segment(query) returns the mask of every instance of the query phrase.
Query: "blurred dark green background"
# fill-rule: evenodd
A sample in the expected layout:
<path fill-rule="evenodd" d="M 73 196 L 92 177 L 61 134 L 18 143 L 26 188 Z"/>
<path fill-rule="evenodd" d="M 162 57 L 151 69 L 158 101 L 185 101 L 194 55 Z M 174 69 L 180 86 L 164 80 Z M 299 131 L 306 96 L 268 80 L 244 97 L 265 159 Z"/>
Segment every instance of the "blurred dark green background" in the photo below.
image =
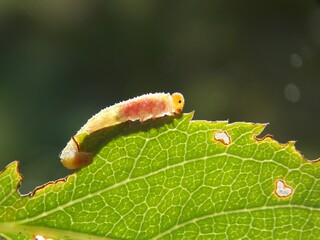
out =
<path fill-rule="evenodd" d="M 21 192 L 26 193 L 40 184 L 66 176 L 69 172 L 60 165 L 58 155 L 69 139 L 91 116 L 102 108 L 144 93 L 181 91 L 186 99 L 185 112 L 195 110 L 195 119 L 264 122 L 271 123 L 265 132 L 274 135 L 282 144 L 289 140 L 298 140 L 297 147 L 307 158 L 317 158 L 320 154 L 319 102 L 320 78 L 320 4 L 316 1 L 272 1 L 119 1 L 84 0 L 12 1 L 1 0 L 0 7 L 0 170 L 13 160 L 20 160 L 20 169 L 24 177 Z"/>

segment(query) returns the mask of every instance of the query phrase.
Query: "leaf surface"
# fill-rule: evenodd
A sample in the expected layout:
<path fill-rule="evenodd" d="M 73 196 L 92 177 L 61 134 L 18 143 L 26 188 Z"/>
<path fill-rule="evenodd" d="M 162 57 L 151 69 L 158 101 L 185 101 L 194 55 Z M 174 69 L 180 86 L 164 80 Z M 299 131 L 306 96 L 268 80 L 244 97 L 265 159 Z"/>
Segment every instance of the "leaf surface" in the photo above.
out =
<path fill-rule="evenodd" d="M 261 139 L 256 138 L 265 128 L 264 124 L 191 121 L 193 114 L 189 113 L 176 118 L 168 117 L 143 122 L 131 122 L 104 129 L 85 138 L 82 148 L 95 153 L 94 163 L 66 177 L 38 188 L 30 195 L 22 197 L 17 190 L 21 180 L 17 162 L 10 163 L 0 174 L 0 235 L 8 239 L 32 239 L 39 235 L 49 239 L 177 239 L 185 238 L 216 239 L 236 239 L 240 238 L 257 239 L 317 239 L 320 235 L 320 161 L 306 161 L 294 147 L 294 143 L 280 144 L 268 136 Z"/>

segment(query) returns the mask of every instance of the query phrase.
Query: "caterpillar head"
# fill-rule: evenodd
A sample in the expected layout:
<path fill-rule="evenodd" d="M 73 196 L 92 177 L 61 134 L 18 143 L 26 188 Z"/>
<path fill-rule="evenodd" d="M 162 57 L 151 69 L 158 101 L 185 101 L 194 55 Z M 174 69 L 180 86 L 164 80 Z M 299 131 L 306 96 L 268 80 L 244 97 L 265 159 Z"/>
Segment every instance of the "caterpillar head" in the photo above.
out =
<path fill-rule="evenodd" d="M 184 99 L 183 95 L 180 93 L 174 93 L 171 95 L 173 102 L 173 112 L 177 114 L 180 114 L 182 112 L 184 105 L 185 102 Z"/>

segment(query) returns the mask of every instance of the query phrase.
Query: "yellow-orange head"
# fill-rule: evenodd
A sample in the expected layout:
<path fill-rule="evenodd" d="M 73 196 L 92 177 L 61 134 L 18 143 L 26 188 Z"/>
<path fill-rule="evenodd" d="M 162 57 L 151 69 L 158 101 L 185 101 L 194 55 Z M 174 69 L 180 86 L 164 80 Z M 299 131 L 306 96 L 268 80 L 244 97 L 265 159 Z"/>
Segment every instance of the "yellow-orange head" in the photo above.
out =
<path fill-rule="evenodd" d="M 183 95 L 180 93 L 174 93 L 170 96 L 172 96 L 173 104 L 173 112 L 177 114 L 180 114 L 182 112 L 184 105 L 185 101 Z"/>

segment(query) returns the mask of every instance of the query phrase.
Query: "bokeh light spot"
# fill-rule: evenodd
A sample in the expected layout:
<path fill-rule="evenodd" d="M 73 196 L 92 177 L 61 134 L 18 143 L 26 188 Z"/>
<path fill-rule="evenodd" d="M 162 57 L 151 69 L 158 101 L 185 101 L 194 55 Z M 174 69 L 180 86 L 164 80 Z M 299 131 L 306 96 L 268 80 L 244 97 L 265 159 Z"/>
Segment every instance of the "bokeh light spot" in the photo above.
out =
<path fill-rule="evenodd" d="M 287 100 L 294 103 L 299 101 L 300 99 L 300 91 L 298 87 L 294 84 L 291 83 L 287 85 L 286 86 L 284 90 L 284 94 Z"/>
<path fill-rule="evenodd" d="M 291 65 L 292 66 L 297 68 L 302 66 L 303 64 L 303 60 L 301 56 L 295 53 L 294 53 L 290 55 L 289 61 Z"/>

